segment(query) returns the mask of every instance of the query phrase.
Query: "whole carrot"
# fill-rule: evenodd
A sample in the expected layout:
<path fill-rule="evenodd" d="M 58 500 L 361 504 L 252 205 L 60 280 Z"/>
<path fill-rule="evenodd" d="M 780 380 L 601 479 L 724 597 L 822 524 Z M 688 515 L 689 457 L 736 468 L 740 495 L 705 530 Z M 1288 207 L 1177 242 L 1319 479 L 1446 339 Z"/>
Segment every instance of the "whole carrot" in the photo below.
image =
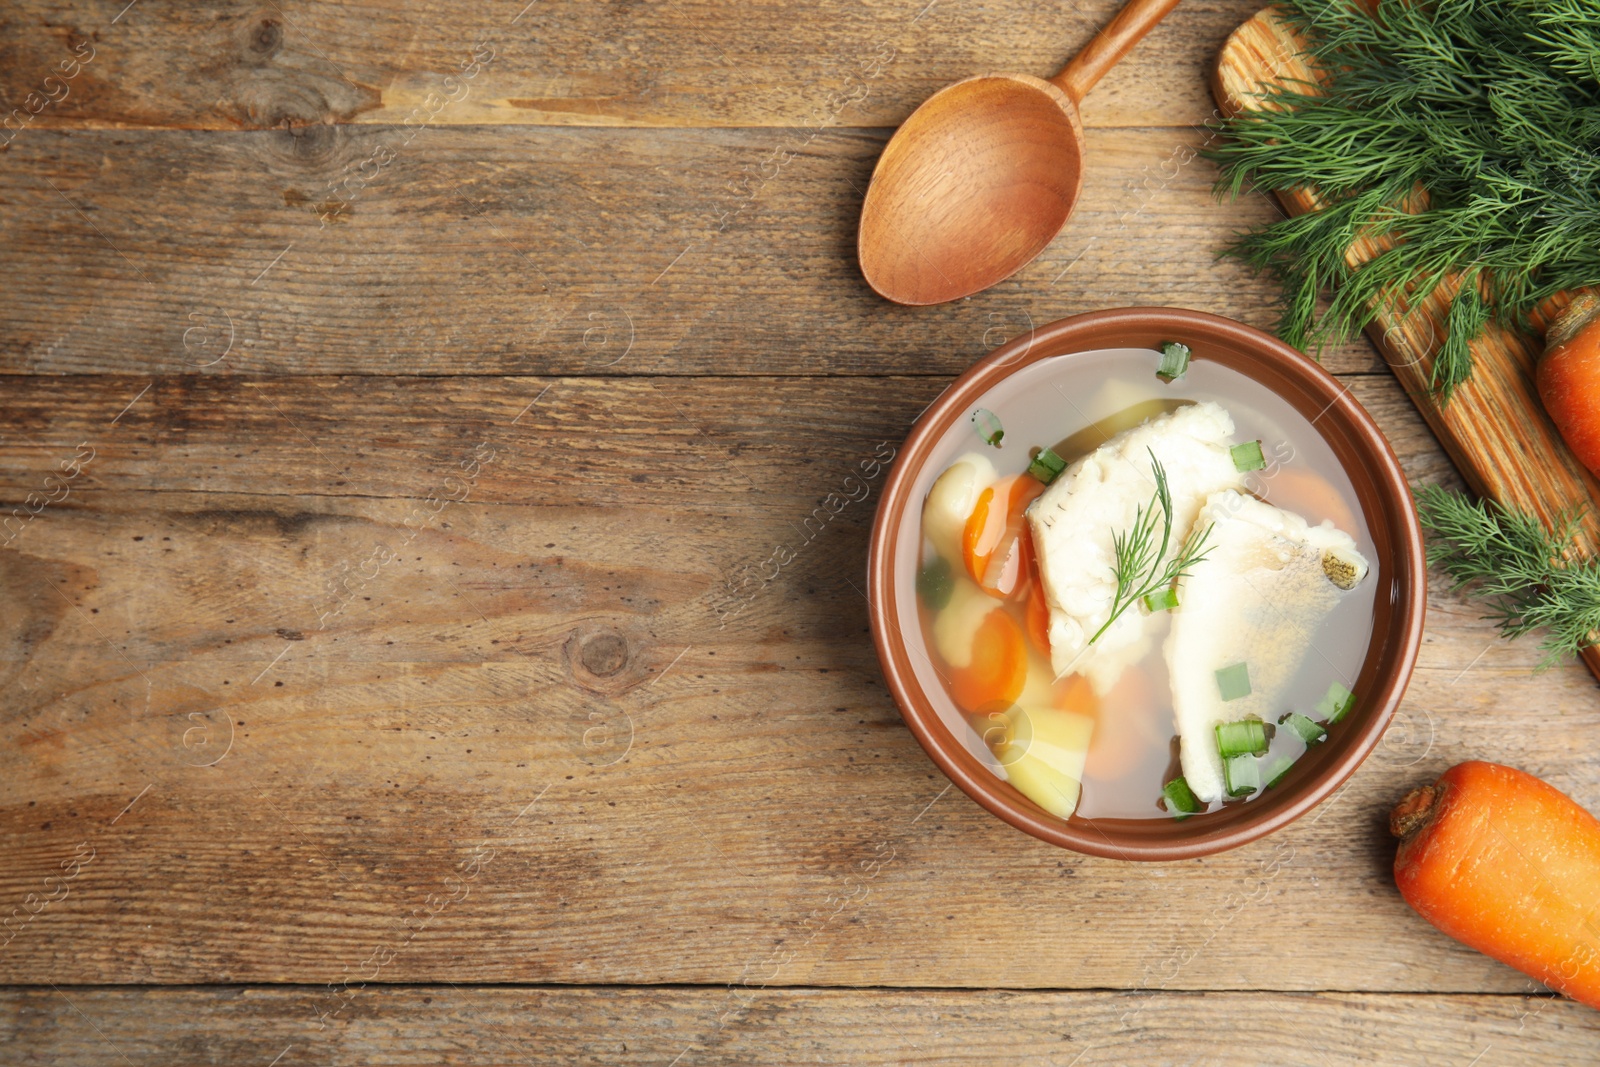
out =
<path fill-rule="evenodd" d="M 1447 770 L 1436 783 L 1413 790 L 1391 812 L 1390 829 L 1401 841 L 1394 865 L 1397 884 L 1406 902 L 1439 930 L 1587 1005 L 1600 1009 L 1600 822 L 1559 790 L 1518 769 L 1472 760 Z"/>
<path fill-rule="evenodd" d="M 1591 291 L 1579 293 L 1548 330 L 1546 351 L 1536 366 L 1536 384 L 1545 408 L 1571 450 L 1590 471 L 1600 474 L 1600 296 Z"/>

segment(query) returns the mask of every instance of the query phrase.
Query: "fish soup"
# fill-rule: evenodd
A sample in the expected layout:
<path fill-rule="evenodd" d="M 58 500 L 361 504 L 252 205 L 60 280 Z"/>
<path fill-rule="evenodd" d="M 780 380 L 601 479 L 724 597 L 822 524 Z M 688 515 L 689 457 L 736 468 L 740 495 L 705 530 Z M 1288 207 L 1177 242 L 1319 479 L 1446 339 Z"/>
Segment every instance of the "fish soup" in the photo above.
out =
<path fill-rule="evenodd" d="M 1188 818 L 1257 799 L 1282 783 L 1309 747 L 1326 743 L 1362 696 L 1356 689 L 1373 631 L 1376 580 L 1368 580 L 1374 548 L 1356 493 L 1329 445 L 1308 419 L 1264 386 L 1220 363 L 1197 359 L 1180 368 L 1188 353 L 1179 346 L 1170 351 L 1112 350 L 1041 359 L 991 388 L 934 450 L 917 489 L 921 550 L 904 554 L 896 593 L 920 620 L 920 634 L 907 636 L 915 673 L 946 726 L 994 773 L 1060 819 Z"/>

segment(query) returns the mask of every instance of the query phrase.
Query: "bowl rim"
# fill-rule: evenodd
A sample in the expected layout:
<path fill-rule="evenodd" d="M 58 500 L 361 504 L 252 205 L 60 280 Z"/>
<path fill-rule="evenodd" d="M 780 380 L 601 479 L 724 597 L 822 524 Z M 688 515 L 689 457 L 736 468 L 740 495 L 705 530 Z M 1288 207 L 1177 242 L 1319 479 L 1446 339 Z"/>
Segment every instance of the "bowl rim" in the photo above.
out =
<path fill-rule="evenodd" d="M 1184 308 L 1129 307 L 1081 313 L 1038 327 L 999 346 L 955 379 L 918 417 L 891 465 L 876 511 L 869 542 L 867 572 L 870 626 L 883 674 L 904 721 L 935 764 L 974 801 L 1010 825 L 1050 844 L 1105 858 L 1153 861 L 1191 859 L 1239 847 L 1283 828 L 1339 789 L 1374 749 L 1402 701 L 1421 645 L 1426 609 L 1426 563 L 1422 535 L 1405 474 L 1386 438 L 1347 386 L 1288 344 L 1258 329 L 1218 315 Z M 1376 689 L 1367 693 L 1356 730 L 1343 732 L 1339 750 L 1298 790 L 1263 804 L 1259 815 L 1248 815 L 1210 830 L 1198 819 L 1190 836 L 1153 842 L 1109 832 L 1095 821 L 1078 818 L 1062 821 L 1042 811 L 991 772 L 946 728 L 935 709 L 921 698 L 900 626 L 894 596 L 894 541 L 925 460 L 957 413 L 1010 374 L 1044 358 L 1116 347 L 1148 347 L 1149 343 L 1106 341 L 1106 333 L 1127 337 L 1158 334 L 1205 342 L 1263 365 L 1276 359 L 1276 371 L 1327 403 L 1313 423 L 1329 416 L 1364 461 L 1360 470 L 1344 467 L 1353 484 L 1370 483 L 1393 533 L 1395 578 L 1389 638 L 1382 648 Z M 1074 347 L 1075 340 L 1094 337 L 1095 341 Z"/>

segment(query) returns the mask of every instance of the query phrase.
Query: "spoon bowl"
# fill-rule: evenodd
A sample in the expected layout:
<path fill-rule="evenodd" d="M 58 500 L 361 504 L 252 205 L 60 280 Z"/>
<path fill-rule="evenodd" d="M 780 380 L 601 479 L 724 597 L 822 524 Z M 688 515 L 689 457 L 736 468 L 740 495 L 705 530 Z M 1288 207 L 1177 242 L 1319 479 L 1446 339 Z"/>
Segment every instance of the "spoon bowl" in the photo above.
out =
<path fill-rule="evenodd" d="M 858 236 L 858 255 L 863 275 L 875 292 L 905 306 L 936 304 L 972 295 L 1016 273 L 1052 242 L 1072 212 L 1081 189 L 1085 141 L 1077 105 L 1102 76 L 1175 6 L 1178 0 L 1131 0 L 1060 73 L 1048 80 L 1012 73 L 986 75 L 955 82 L 924 102 L 894 134 L 879 161 L 864 200 Z"/>
<path fill-rule="evenodd" d="M 1014 273 L 1038 255 L 1067 221 L 1081 189 L 1084 136 L 1076 107 L 1064 91 L 1042 79 L 1016 73 L 967 78 L 936 93 L 911 115 L 885 148 L 864 201 L 859 236 L 861 270 L 873 289 L 894 302 L 910 305 L 937 304 L 975 293 Z"/>

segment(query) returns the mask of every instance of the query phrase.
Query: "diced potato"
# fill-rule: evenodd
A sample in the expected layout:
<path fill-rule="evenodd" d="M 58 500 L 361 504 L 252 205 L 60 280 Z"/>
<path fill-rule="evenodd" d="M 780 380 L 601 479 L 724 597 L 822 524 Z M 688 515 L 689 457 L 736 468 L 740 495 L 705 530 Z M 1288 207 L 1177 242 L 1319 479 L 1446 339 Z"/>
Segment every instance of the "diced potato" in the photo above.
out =
<path fill-rule="evenodd" d="M 998 602 L 985 593 L 962 572 L 954 576 L 952 591 L 948 603 L 933 617 L 933 632 L 935 648 L 943 662 L 951 668 L 964 669 L 971 665 L 975 638 L 979 629 L 990 612 L 998 609 Z"/>
<path fill-rule="evenodd" d="M 1029 799 L 1051 814 L 1064 819 L 1073 814 L 1078 802 L 1087 754 L 1095 724 L 1093 717 L 1047 707 L 1030 709 L 1019 705 L 1008 714 L 1011 728 L 1008 738 L 996 748 L 996 755 L 1005 769 L 1008 780 Z"/>
<path fill-rule="evenodd" d="M 962 537 L 965 526 L 976 505 L 979 495 L 998 479 L 995 469 L 990 459 L 975 453 L 969 453 L 962 456 L 941 474 L 931 488 L 924 505 L 922 531 L 940 555 L 958 569 L 962 566 Z"/>

